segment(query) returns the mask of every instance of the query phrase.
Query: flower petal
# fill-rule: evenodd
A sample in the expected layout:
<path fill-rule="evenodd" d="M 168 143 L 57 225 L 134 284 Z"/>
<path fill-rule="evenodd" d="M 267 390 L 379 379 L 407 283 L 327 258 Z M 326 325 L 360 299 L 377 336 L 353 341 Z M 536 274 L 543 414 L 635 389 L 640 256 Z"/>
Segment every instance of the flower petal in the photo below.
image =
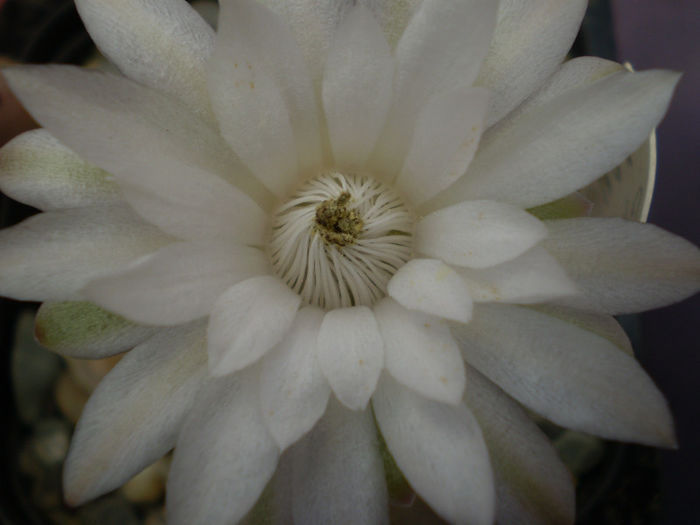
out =
<path fill-rule="evenodd" d="M 469 410 L 462 404 L 452 406 L 427 399 L 401 386 L 385 374 L 381 379 L 377 392 L 373 398 L 373 406 L 379 427 L 393 457 L 412 487 L 442 518 L 450 522 L 478 525 L 491 525 L 494 519 L 495 499 L 492 473 L 489 461 L 489 455 L 477 422 Z"/>
<path fill-rule="evenodd" d="M 313 427 L 316 422 L 324 413 L 331 390 L 317 360 L 316 352 L 318 335 L 323 317 L 323 311 L 313 307 L 305 307 L 299 311 L 287 336 L 262 361 L 260 375 L 260 403 L 263 417 L 272 435 L 282 451 L 287 448 Z"/>
<path fill-rule="evenodd" d="M 561 263 L 583 292 L 583 295 L 557 300 L 563 304 L 586 309 L 593 309 L 613 314 L 637 312 L 659 307 L 684 299 L 700 290 L 700 250 L 689 242 L 650 224 L 642 224 L 615 218 L 579 218 L 547 222 L 551 237 L 545 241 L 545 246 Z"/>
<path fill-rule="evenodd" d="M 496 522 L 506 524 L 573 524 L 575 517 L 575 492 L 571 475 L 558 456 L 550 441 L 520 407 L 492 383 L 475 370 L 469 367 L 465 403 L 473 411 L 486 441 L 496 481 L 497 500 Z"/>
<path fill-rule="evenodd" d="M 43 346 L 62 355 L 84 359 L 98 359 L 111 356 L 131 349 L 156 333 L 159 328 L 134 324 L 121 317 L 106 311 L 89 302 L 45 302 L 40 306 L 35 319 L 35 338 Z"/>
<path fill-rule="evenodd" d="M 480 71 L 476 84 L 493 90 L 487 126 L 495 123 L 521 102 L 546 80 L 562 62 L 574 41 L 588 2 L 584 0 L 535 0 L 524 2 L 517 0 L 500 0 L 497 25 L 490 48 Z"/>
<path fill-rule="evenodd" d="M 108 57 L 125 75 L 138 82 L 176 95 L 201 116 L 211 120 L 205 77 L 205 65 L 213 48 L 214 33 L 211 27 L 183 0 L 76 0 L 76 7 L 88 31 L 102 53 Z"/>
<path fill-rule="evenodd" d="M 272 276 L 261 276 L 250 278 L 237 283 L 224 292 L 216 301 L 211 311 L 207 334 L 210 373 L 215 376 L 222 376 L 244 368 L 256 361 L 283 339 L 292 324 L 301 300 L 300 296 L 296 294 L 279 279 Z"/>
<path fill-rule="evenodd" d="M 6 144 L 0 152 L 0 190 L 11 198 L 42 210 L 48 210 L 117 204 L 123 201 L 117 185 L 112 181 L 108 180 L 109 174 L 83 161 L 80 157 L 64 146 L 45 130 L 39 129 L 26 132 Z"/>
<path fill-rule="evenodd" d="M 244 279 L 267 273 L 268 262 L 266 256 L 258 249 L 237 245 L 229 245 L 216 242 L 187 242 L 171 244 L 152 255 L 137 261 L 125 270 L 93 281 L 84 288 L 83 292 L 90 300 L 107 309 L 136 322 L 158 325 L 175 325 L 208 315 L 223 290 Z"/>
<path fill-rule="evenodd" d="M 306 525 L 347 524 L 389 525 L 387 491 L 374 421 L 371 410 L 350 411 L 334 400 L 330 400 L 326 413 L 308 436 L 292 449 L 292 499 L 294 522 Z"/>
<path fill-rule="evenodd" d="M 512 260 L 490 267 L 481 269 L 465 268 L 454 268 L 462 278 L 469 294 L 475 302 L 503 302 L 521 304 L 536 303 L 551 299 L 572 295 L 579 291 L 576 285 L 568 276 L 557 260 L 542 247 L 538 245 Z"/>
<path fill-rule="evenodd" d="M 448 403 L 455 404 L 461 400 L 465 383 L 464 365 L 459 354 L 459 350 L 451 334 L 448 326 L 440 319 L 417 312 L 406 310 L 391 299 L 386 298 L 375 305 L 374 309 L 385 346 L 385 365 L 389 373 L 400 382 L 429 398 Z"/>
<path fill-rule="evenodd" d="M 334 309 L 325 314 L 318 336 L 318 359 L 322 370 L 339 401 L 351 410 L 363 410 L 374 392 L 378 379 L 384 364 L 384 342 L 372 310 L 365 306 Z"/>
<path fill-rule="evenodd" d="M 405 264 L 389 281 L 387 294 L 407 309 L 416 310 L 432 315 L 460 322 L 467 322 L 471 318 L 472 304 L 468 288 L 458 274 L 452 269 L 441 261 L 432 259 L 414 259 Z"/>
<path fill-rule="evenodd" d="M 680 75 L 666 71 L 654 70 L 637 73 L 622 71 L 605 77 L 595 83 L 572 89 L 539 105 L 484 137 L 478 152 L 465 176 L 426 204 L 426 209 L 435 209 L 468 199 L 491 199 L 529 208 L 557 199 L 585 186 L 619 164 L 645 141 L 664 115 Z"/>
<path fill-rule="evenodd" d="M 362 167 L 371 152 L 384 125 L 391 103 L 394 72 L 394 60 L 381 28 L 369 9 L 361 5 L 357 5 L 349 11 L 339 26 L 328 54 L 323 78 L 322 95 L 331 144 L 336 165 L 354 168 Z"/>
<path fill-rule="evenodd" d="M 409 148 L 419 111 L 431 97 L 443 91 L 469 86 L 473 83 L 486 53 L 494 30 L 498 3 L 491 0 L 465 0 L 457 2 L 446 2 L 439 0 L 424 0 L 411 19 L 397 46 L 396 57 L 398 62 L 394 103 L 388 117 L 387 123 L 373 158 L 373 163 L 380 173 L 392 175 L 399 170 Z"/>
<path fill-rule="evenodd" d="M 86 298 L 79 291 L 88 282 L 122 268 L 136 258 L 154 251 L 170 241 L 162 232 L 142 222 L 129 209 L 113 206 L 101 208 L 80 208 L 46 212 L 32 217 L 12 227 L 0 231 L 0 294 L 20 300 L 72 300 Z"/>
<path fill-rule="evenodd" d="M 279 451 L 274 441 L 267 431 L 259 409 L 257 377 L 255 371 L 247 371 L 229 377 L 213 380 L 199 391 L 191 411 L 178 438 L 167 486 L 166 511 L 169 525 L 190 525 L 194 524 L 223 525 L 238 522 L 255 503 L 274 472 L 278 461 Z"/>
<path fill-rule="evenodd" d="M 451 264 L 473 268 L 483 268 L 499 264 L 514 259 L 540 242 L 547 234 L 547 229 L 543 223 L 523 210 L 507 204 L 491 201 L 467 201 L 436 211 L 424 217 L 417 223 L 414 237 L 415 247 L 421 253 L 441 259 Z"/>
<path fill-rule="evenodd" d="M 416 205 L 420 204 L 451 185 L 466 171 L 476 152 L 484 125 L 485 112 L 488 106 L 488 92 L 482 88 L 462 87 L 438 94 L 429 99 L 418 116 L 411 146 L 400 174 L 396 181 L 397 187 Z"/>
<path fill-rule="evenodd" d="M 467 325 L 454 325 L 451 330 L 459 343 L 466 360 L 524 405 L 559 425 L 607 438 L 660 446 L 674 446 L 672 419 L 665 400 L 654 384 L 635 360 L 603 337 L 561 320 L 527 308 L 502 305 L 480 305 L 475 309 L 473 320 Z"/>
<path fill-rule="evenodd" d="M 86 405 L 73 437 L 64 472 L 64 488 L 67 502 L 72 505 L 78 505 L 114 489 L 171 449 L 196 392 L 206 377 L 205 332 L 202 324 L 164 330 L 127 354 L 101 382 Z"/>

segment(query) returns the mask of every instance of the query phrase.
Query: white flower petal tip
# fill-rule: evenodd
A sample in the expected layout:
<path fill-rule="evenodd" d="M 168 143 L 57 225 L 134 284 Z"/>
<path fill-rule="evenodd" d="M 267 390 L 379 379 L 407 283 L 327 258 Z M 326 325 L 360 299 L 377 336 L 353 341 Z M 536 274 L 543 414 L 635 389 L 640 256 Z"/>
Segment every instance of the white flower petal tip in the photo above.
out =
<path fill-rule="evenodd" d="M 207 333 L 208 339 L 209 369 L 212 376 L 223 376 L 244 368 L 255 362 L 269 350 L 282 341 L 291 326 L 302 298 L 276 277 L 262 276 L 247 279 L 234 285 L 223 293 L 212 307 Z"/>
<path fill-rule="evenodd" d="M 446 323 L 442 319 L 416 312 L 407 310 L 390 298 L 386 298 L 375 305 L 375 313 L 385 345 L 385 365 L 389 373 L 402 384 L 431 399 L 455 405 L 461 401 L 465 385 L 465 371 L 463 359 Z"/>
<path fill-rule="evenodd" d="M 318 359 L 321 367 L 338 400 L 351 410 L 363 410 L 374 392 L 378 379 L 384 364 L 384 342 L 372 310 L 364 306 L 331 310 L 326 314 L 317 337 Z"/>
<path fill-rule="evenodd" d="M 520 255 L 544 239 L 548 233 L 545 225 L 533 216 L 519 208 L 507 204 L 491 201 L 466 201 L 433 212 L 421 219 L 416 226 L 415 235 L 415 246 L 420 253 L 441 259 L 446 263 L 473 268 L 483 268 L 506 262 Z"/>
<path fill-rule="evenodd" d="M 472 314 L 472 302 L 468 287 L 459 275 L 451 268 L 439 260 L 425 259 L 414 259 L 405 264 L 392 278 L 389 282 L 387 291 L 389 296 L 406 308 L 451 320 L 464 323 L 468 322 Z"/>
<path fill-rule="evenodd" d="M 492 525 L 495 517 L 495 496 L 494 481 L 487 448 L 477 421 L 467 407 L 463 403 L 453 406 L 427 399 L 399 384 L 385 374 L 381 380 L 373 400 L 373 406 L 380 430 L 394 459 L 412 487 L 441 517 L 452 523 L 467 523 L 477 525 Z"/>

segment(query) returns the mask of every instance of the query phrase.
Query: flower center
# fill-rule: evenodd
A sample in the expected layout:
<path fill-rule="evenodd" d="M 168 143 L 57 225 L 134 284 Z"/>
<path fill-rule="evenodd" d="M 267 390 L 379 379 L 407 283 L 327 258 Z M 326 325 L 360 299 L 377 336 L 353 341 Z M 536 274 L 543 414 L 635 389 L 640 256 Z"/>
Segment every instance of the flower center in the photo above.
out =
<path fill-rule="evenodd" d="M 269 252 L 275 273 L 307 303 L 328 309 L 361 305 L 370 305 L 385 296 L 387 283 L 396 271 L 411 258 L 413 217 L 403 202 L 391 188 L 367 175 L 329 171 L 305 182 L 274 215 Z"/>

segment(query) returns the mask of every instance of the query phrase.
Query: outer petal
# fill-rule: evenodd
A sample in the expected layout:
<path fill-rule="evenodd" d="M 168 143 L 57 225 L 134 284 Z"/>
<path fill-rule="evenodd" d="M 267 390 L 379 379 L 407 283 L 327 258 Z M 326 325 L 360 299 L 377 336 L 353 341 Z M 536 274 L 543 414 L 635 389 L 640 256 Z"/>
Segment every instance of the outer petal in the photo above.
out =
<path fill-rule="evenodd" d="M 317 340 L 319 363 L 338 400 L 351 410 L 363 410 L 374 392 L 378 379 L 384 364 L 384 342 L 372 310 L 365 306 L 329 310 L 324 317 Z"/>
<path fill-rule="evenodd" d="M 672 419 L 664 398 L 637 362 L 606 339 L 569 323 L 527 308 L 499 305 L 479 305 L 469 325 L 453 326 L 452 331 L 461 346 L 465 359 L 511 395 L 536 412 L 560 425 L 608 438 L 661 446 L 674 446 Z"/>
<path fill-rule="evenodd" d="M 374 421 L 370 410 L 350 411 L 332 399 L 324 416 L 309 435 L 292 449 L 292 468 L 293 514 L 295 523 L 307 525 L 320 525 L 345 523 L 354 524 L 381 525 L 389 523 L 387 491 Z"/>
<path fill-rule="evenodd" d="M 77 505 L 116 488 L 173 447 L 178 433 L 196 392 L 206 376 L 205 328 L 199 324 L 165 330 L 128 353 L 102 381 L 86 405 L 73 437 L 64 472 L 64 489 L 68 504 Z"/>
<path fill-rule="evenodd" d="M 225 289 L 242 280 L 266 273 L 268 264 L 265 255 L 257 249 L 238 245 L 230 245 L 214 242 L 174 243 L 152 255 L 139 260 L 123 271 L 92 281 L 83 291 L 86 297 L 103 307 L 136 322 L 161 325 L 175 325 L 209 315 L 216 300 Z"/>
<path fill-rule="evenodd" d="M 496 522 L 509 525 L 524 525 L 573 524 L 575 517 L 575 493 L 571 475 L 559 458 L 549 440 L 518 405 L 474 369 L 468 368 L 469 379 L 464 401 L 472 410 L 479 424 L 487 444 L 496 480 L 497 498 Z"/>
<path fill-rule="evenodd" d="M 535 0 L 524 2 L 517 0 L 500 0 L 498 20 L 492 42 L 477 79 L 477 85 L 486 87 L 494 92 L 489 113 L 488 125 L 498 121 L 542 84 L 556 69 L 564 59 L 573 42 L 587 6 L 587 0 Z"/>
<path fill-rule="evenodd" d="M 494 519 L 495 499 L 492 473 L 489 461 L 489 455 L 477 422 L 469 410 L 462 404 L 452 406 L 429 400 L 401 386 L 385 374 L 373 399 L 373 405 L 379 427 L 393 457 L 412 487 L 441 517 L 453 523 L 467 523 L 477 525 L 491 525 Z"/>
<path fill-rule="evenodd" d="M 211 27 L 183 0 L 76 0 L 76 7 L 88 31 L 102 52 L 128 76 L 138 82 L 176 95 L 203 117 L 211 119 L 204 72 L 206 62 L 213 48 L 214 33 Z"/>
<path fill-rule="evenodd" d="M 316 351 L 316 342 L 324 313 L 319 309 L 312 307 L 307 307 L 300 310 L 287 336 L 262 361 L 260 376 L 260 403 L 263 417 L 271 433 L 283 451 L 313 427 L 317 420 L 323 415 L 331 390 L 317 360 Z"/>
<path fill-rule="evenodd" d="M 283 339 L 292 324 L 301 300 L 300 296 L 296 294 L 279 279 L 272 276 L 259 276 L 244 280 L 234 285 L 223 293 L 217 300 L 212 309 L 207 334 L 210 373 L 215 376 L 226 375 L 246 367 L 256 361 Z"/>
<path fill-rule="evenodd" d="M 137 219 L 130 210 L 120 207 L 82 208 L 43 213 L 32 217 L 13 227 L 0 231 L 0 294 L 22 300 L 71 300 L 85 297 L 78 291 L 88 282 L 122 268 L 136 258 L 156 250 L 171 240 L 161 232 Z"/>
<path fill-rule="evenodd" d="M 406 310 L 391 299 L 386 298 L 375 305 L 375 312 L 385 344 L 385 364 L 388 372 L 400 382 L 429 398 L 448 403 L 455 404 L 461 400 L 465 383 L 464 364 L 460 358 L 458 348 L 443 320 L 419 313 Z"/>
<path fill-rule="evenodd" d="M 134 324 L 121 317 L 106 311 L 89 302 L 46 302 L 41 305 L 35 319 L 35 338 L 43 346 L 64 356 L 92 359 L 108 357 L 131 349 L 156 333 L 159 328 Z"/>
<path fill-rule="evenodd" d="M 406 308 L 460 322 L 467 322 L 471 318 L 472 302 L 467 286 L 457 273 L 441 261 L 432 259 L 414 259 L 405 264 L 392 278 L 389 282 L 387 291 L 389 296 Z"/>
<path fill-rule="evenodd" d="M 700 290 L 700 250 L 687 241 L 650 224 L 642 224 L 615 218 L 579 218 L 547 222 L 551 237 L 544 243 L 548 250 L 557 258 L 584 293 L 580 296 L 559 300 L 567 305 L 613 313 L 637 312 L 666 305 L 684 299 Z"/>
<path fill-rule="evenodd" d="M 178 438 L 167 486 L 166 511 L 170 525 L 190 525 L 195 524 L 222 525 L 238 522 L 254 504 L 274 472 L 280 452 L 262 421 L 258 403 L 258 384 L 255 371 L 247 371 L 230 377 L 214 380 L 200 390 L 192 410 Z"/>
<path fill-rule="evenodd" d="M 337 165 L 348 167 L 362 167 L 371 152 L 384 125 L 391 103 L 394 72 L 394 60 L 381 28 L 368 8 L 359 5 L 350 10 L 338 28 L 327 57 L 322 86 L 322 97 L 334 158 Z"/>
<path fill-rule="evenodd" d="M 416 225 L 414 240 L 416 249 L 421 253 L 441 259 L 451 264 L 473 268 L 483 268 L 499 264 L 511 260 L 527 251 L 546 237 L 547 231 L 545 225 L 533 216 L 516 207 L 493 201 L 467 201 L 434 212 L 422 218 Z"/>
<path fill-rule="evenodd" d="M 122 199 L 117 185 L 108 179 L 109 174 L 98 168 L 88 164 L 62 144 L 45 130 L 40 129 L 27 132 L 13 139 L 0 150 L 0 191 L 14 199 L 42 210 L 50 210 L 91 206 L 100 206 L 121 203 Z"/>
<path fill-rule="evenodd" d="M 620 72 L 610 75 L 595 83 L 570 90 L 539 105 L 484 137 L 478 153 L 465 176 L 426 205 L 426 209 L 433 209 L 468 199 L 491 199 L 529 208 L 557 199 L 585 186 L 619 164 L 643 142 L 665 113 L 679 75 L 671 72 L 654 70 L 638 73 Z"/>

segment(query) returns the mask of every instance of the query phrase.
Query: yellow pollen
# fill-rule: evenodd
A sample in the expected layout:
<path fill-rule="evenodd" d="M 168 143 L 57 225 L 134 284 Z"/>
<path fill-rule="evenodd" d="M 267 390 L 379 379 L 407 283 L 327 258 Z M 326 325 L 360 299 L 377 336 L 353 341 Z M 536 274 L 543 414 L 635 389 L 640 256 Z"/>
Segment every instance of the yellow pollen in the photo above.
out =
<path fill-rule="evenodd" d="M 316 208 L 315 219 L 315 230 L 327 243 L 331 243 L 341 247 L 353 244 L 357 239 L 362 231 L 364 223 L 357 209 L 350 209 L 346 206 L 352 197 L 348 191 L 342 193 L 338 198 L 325 200 Z"/>

